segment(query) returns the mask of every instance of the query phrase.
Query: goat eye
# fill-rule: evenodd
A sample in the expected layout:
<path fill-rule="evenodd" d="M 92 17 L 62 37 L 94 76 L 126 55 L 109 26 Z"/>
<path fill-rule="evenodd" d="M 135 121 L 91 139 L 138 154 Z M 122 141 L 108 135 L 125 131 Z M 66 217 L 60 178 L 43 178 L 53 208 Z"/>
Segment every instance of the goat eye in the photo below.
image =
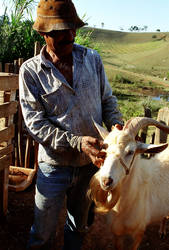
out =
<path fill-rule="evenodd" d="M 134 151 L 131 150 L 127 152 L 126 156 L 130 156 L 133 155 Z"/>

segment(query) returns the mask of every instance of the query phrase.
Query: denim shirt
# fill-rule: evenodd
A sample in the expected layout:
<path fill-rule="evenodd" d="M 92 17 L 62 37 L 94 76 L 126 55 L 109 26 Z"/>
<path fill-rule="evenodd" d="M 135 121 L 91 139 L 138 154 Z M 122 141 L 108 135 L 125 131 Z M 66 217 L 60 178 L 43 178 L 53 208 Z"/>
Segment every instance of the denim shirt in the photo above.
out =
<path fill-rule="evenodd" d="M 64 77 L 54 65 L 50 61 L 45 58 L 44 53 L 46 46 L 43 47 L 40 54 L 28 60 L 21 65 L 19 76 L 19 90 L 20 102 L 25 123 L 29 132 L 39 144 L 38 161 L 54 165 L 69 166 L 82 166 L 90 162 L 89 158 L 83 153 L 78 151 L 77 148 L 73 148 L 70 142 L 71 138 L 77 138 L 80 136 L 91 136 L 98 137 L 98 133 L 93 124 L 92 118 L 99 124 L 105 123 L 108 128 L 117 123 L 121 123 L 121 114 L 117 108 L 117 104 L 116 97 L 112 95 L 112 91 L 106 77 L 101 59 L 98 53 L 95 51 L 76 44 L 74 44 L 73 53 L 73 86 L 70 86 Z"/>

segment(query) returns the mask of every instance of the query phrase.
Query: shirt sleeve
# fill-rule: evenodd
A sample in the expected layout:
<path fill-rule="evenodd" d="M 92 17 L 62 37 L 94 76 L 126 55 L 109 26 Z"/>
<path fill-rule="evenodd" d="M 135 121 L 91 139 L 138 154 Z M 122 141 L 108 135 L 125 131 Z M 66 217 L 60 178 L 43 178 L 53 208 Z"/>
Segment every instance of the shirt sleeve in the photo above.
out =
<path fill-rule="evenodd" d="M 101 87 L 102 105 L 102 115 L 103 121 L 108 129 L 109 130 L 111 130 L 111 126 L 116 124 L 120 124 L 123 125 L 122 116 L 122 115 L 119 110 L 117 102 L 117 98 L 112 94 L 112 90 L 110 85 L 107 79 L 102 61 L 99 55 L 99 72 Z"/>
<path fill-rule="evenodd" d="M 80 152 L 80 144 L 81 138 L 80 136 L 76 136 L 72 134 L 68 131 L 64 131 L 51 122 L 47 115 L 42 103 L 40 100 L 40 96 L 37 88 L 35 79 L 32 77 L 30 72 L 22 66 L 20 70 L 19 77 L 19 93 L 20 103 L 24 120 L 26 126 L 28 131 L 31 135 L 36 141 L 44 146 L 52 149 L 53 150 L 59 150 L 60 147 L 67 147 L 77 148 Z"/>

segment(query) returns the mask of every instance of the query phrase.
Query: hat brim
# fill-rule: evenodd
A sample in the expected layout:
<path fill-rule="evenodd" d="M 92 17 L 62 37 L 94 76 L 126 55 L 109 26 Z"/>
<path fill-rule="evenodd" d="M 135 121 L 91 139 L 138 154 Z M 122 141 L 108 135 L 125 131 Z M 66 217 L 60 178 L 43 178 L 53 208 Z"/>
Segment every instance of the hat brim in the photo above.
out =
<path fill-rule="evenodd" d="M 33 25 L 33 29 L 39 32 L 49 32 L 53 30 L 58 30 L 73 29 L 77 29 L 82 27 L 86 25 L 86 23 L 84 23 L 79 17 L 78 20 L 75 22 L 70 21 L 72 20 L 66 20 L 66 21 L 62 19 L 46 17 L 45 18 L 40 16 L 38 16 L 34 24 Z"/>

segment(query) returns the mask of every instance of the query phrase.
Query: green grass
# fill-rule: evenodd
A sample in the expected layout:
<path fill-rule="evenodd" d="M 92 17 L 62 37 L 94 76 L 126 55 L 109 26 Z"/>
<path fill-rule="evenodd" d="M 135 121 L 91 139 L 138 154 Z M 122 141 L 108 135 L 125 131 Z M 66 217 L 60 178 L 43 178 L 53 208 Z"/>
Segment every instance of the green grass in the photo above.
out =
<path fill-rule="evenodd" d="M 165 100 L 157 101 L 150 99 L 149 98 L 149 97 L 138 96 L 132 95 L 125 95 L 119 96 L 121 95 L 116 95 L 118 99 L 118 102 L 119 108 L 123 116 L 124 121 L 126 121 L 132 117 L 137 117 L 135 116 L 144 117 L 145 115 L 145 114 L 144 108 L 146 107 L 151 109 L 152 118 L 156 119 L 159 109 L 164 107 L 167 106 L 167 102 Z"/>

